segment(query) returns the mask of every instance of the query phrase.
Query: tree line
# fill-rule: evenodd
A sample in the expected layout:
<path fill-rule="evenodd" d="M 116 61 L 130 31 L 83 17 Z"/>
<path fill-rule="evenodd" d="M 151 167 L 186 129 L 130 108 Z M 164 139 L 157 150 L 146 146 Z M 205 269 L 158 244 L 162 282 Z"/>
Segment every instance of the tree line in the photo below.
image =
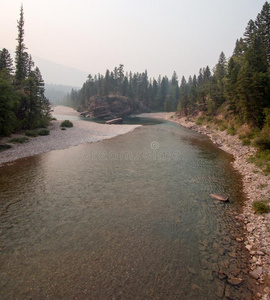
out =
<path fill-rule="evenodd" d="M 166 76 L 157 79 L 148 77 L 147 70 L 142 73 L 125 73 L 123 64 L 111 71 L 107 70 L 105 75 L 98 74 L 94 76 L 90 75 L 80 90 L 72 90 L 66 100 L 69 105 L 76 108 L 80 106 L 87 109 L 89 98 L 94 95 L 105 96 L 112 94 L 126 96 L 136 105 L 141 100 L 150 111 L 173 111 L 178 110 L 182 115 L 189 116 L 195 115 L 201 112 L 209 116 L 214 116 L 221 111 L 238 118 L 240 122 L 250 124 L 251 126 L 262 127 L 270 105 L 270 4 L 266 2 L 255 21 L 250 20 L 244 33 L 244 37 L 237 40 L 233 54 L 228 60 L 221 51 L 218 62 L 212 71 L 208 66 L 200 69 L 198 75 L 190 76 L 187 81 L 183 76 L 180 81 L 175 71 L 170 79 Z"/>
<path fill-rule="evenodd" d="M 223 52 L 222 52 L 216 65 L 211 73 L 208 68 L 201 70 L 198 77 L 190 78 L 187 83 L 183 77 L 180 88 L 180 94 L 179 111 L 187 115 L 194 114 L 196 110 L 203 111 L 206 115 L 213 116 L 221 111 L 226 114 L 237 118 L 240 122 L 249 124 L 252 126 L 261 128 L 264 123 L 270 107 L 270 6 L 267 1 L 255 20 L 250 20 L 245 30 L 243 38 L 238 39 L 232 56 L 227 60 Z"/>
<path fill-rule="evenodd" d="M 24 43 L 24 15 L 23 8 L 21 5 L 20 18 L 17 22 L 18 34 L 17 40 L 18 42 L 15 53 L 15 66 L 8 50 L 4 47 L 0 52 L 0 136 L 7 136 L 13 133 L 21 130 L 38 128 L 47 126 L 50 119 L 50 105 L 49 101 L 44 94 L 44 82 L 39 68 L 34 66 L 31 56 L 27 53 L 27 49 Z"/>
<path fill-rule="evenodd" d="M 169 80 L 167 76 L 163 77 L 159 76 L 158 80 L 149 78 L 147 70 L 141 73 L 124 72 L 124 65 L 120 63 L 119 67 L 115 67 L 113 71 L 106 70 L 105 75 L 98 74 L 93 76 L 89 75 L 87 80 L 79 90 L 72 89 L 71 93 L 67 94 L 66 103 L 75 108 L 82 107 L 87 108 L 89 99 L 92 96 L 103 96 L 116 95 L 128 97 L 130 101 L 134 104 L 134 111 L 137 107 L 139 102 L 141 102 L 150 110 L 164 110 L 171 111 L 176 110 L 179 99 L 179 89 L 178 78 L 176 72 L 173 73 L 171 80 Z"/>

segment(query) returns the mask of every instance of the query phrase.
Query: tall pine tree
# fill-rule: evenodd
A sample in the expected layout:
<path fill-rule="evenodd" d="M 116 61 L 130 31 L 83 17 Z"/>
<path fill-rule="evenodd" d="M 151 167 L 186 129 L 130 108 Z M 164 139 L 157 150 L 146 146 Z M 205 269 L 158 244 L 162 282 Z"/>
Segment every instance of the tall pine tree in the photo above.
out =
<path fill-rule="evenodd" d="M 15 58 L 16 68 L 15 75 L 17 82 L 19 86 L 25 78 L 27 74 L 26 73 L 27 68 L 26 67 L 27 64 L 25 50 L 27 49 L 24 43 L 24 17 L 23 6 L 21 6 L 20 14 L 20 18 L 17 22 L 18 34 L 18 39 L 17 37 L 18 44 L 16 48 L 15 54 Z"/>

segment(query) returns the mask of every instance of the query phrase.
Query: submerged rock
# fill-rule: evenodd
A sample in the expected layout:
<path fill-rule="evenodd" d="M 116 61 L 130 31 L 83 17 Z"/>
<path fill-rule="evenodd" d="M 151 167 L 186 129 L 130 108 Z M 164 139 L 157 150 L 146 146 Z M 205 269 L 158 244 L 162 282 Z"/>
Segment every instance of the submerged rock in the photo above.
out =
<path fill-rule="evenodd" d="M 240 285 L 243 281 L 243 279 L 239 278 L 231 278 L 227 280 L 229 284 L 234 285 L 232 286 Z"/>
<path fill-rule="evenodd" d="M 189 267 L 187 267 L 188 270 L 191 274 L 196 275 L 197 275 L 197 273 L 193 268 Z"/>

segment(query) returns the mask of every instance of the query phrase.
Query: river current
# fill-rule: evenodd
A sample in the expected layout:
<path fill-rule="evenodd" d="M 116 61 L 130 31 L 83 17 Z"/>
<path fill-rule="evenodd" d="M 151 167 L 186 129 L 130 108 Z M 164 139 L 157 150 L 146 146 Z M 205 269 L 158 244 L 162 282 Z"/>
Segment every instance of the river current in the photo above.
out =
<path fill-rule="evenodd" d="M 243 235 L 242 226 L 234 219 L 233 212 L 240 212 L 244 200 L 240 175 L 231 167 L 232 157 L 219 149 L 206 137 L 168 121 L 159 124 L 143 126 L 127 134 L 112 139 L 51 152 L 17 161 L 0 168 L 0 198 L 1 260 L 0 299 L 222 299 L 228 297 L 235 299 L 250 299 L 252 294 L 247 283 L 247 255 L 243 244 L 234 239 Z M 231 200 L 226 205 L 210 198 L 211 193 L 228 194 Z M 227 277 L 244 279 L 240 285 L 231 285 Z"/>

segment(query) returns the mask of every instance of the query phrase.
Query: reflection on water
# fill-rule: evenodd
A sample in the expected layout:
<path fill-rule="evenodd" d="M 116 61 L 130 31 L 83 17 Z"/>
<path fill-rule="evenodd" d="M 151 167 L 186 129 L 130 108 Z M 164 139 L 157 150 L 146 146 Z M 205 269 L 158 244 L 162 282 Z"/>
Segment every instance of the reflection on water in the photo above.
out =
<path fill-rule="evenodd" d="M 251 295 L 246 282 L 246 258 L 243 245 L 234 239 L 242 234 L 241 226 L 235 222 L 231 212 L 240 209 L 243 200 L 240 178 L 230 166 L 231 157 L 213 146 L 206 138 L 171 123 L 163 123 L 153 126 L 144 126 L 131 133 L 109 140 L 56 151 L 19 161 L 1 169 L 0 179 L 1 207 L 1 264 L 2 272 L 0 293 L 1 299 L 45 299 L 212 299 L 229 297 L 233 299 L 249 299 Z M 208 195 L 213 192 L 229 194 L 231 200 L 229 204 L 215 203 Z M 226 276 L 244 278 L 243 284 L 235 287 L 227 283 Z"/>

